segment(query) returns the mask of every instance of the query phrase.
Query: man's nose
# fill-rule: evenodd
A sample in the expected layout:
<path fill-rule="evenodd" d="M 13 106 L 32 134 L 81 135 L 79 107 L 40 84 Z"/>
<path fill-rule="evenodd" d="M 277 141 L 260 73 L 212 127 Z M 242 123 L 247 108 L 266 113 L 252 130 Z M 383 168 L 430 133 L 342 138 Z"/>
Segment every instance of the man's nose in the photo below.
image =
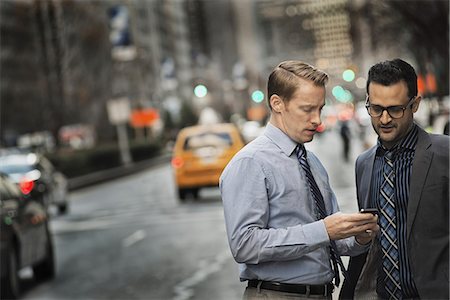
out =
<path fill-rule="evenodd" d="M 383 110 L 382 115 L 380 117 L 380 121 L 382 124 L 386 124 L 390 122 L 392 119 L 387 110 Z"/>
<path fill-rule="evenodd" d="M 320 125 L 322 123 L 321 120 L 321 114 L 319 111 L 318 113 L 314 113 L 312 117 L 311 122 L 314 124 Z"/>

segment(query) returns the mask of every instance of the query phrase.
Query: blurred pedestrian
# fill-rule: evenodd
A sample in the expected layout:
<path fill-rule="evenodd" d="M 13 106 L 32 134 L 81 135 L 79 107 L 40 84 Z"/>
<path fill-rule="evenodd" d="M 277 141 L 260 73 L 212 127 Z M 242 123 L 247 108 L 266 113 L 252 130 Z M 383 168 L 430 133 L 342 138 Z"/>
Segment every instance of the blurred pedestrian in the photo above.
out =
<path fill-rule="evenodd" d="M 347 163 L 350 159 L 350 149 L 351 133 L 350 129 L 349 122 L 348 120 L 342 120 L 340 124 L 340 134 L 342 142 L 343 148 L 343 158 Z"/>
<path fill-rule="evenodd" d="M 368 254 L 351 258 L 349 266 L 349 278 L 345 282 L 341 292 L 341 298 L 372 299 L 449 299 L 449 142 L 448 136 L 429 134 L 416 124 L 413 117 L 419 107 L 421 96 L 417 95 L 417 76 L 412 66 L 400 59 L 378 63 L 370 68 L 368 76 L 366 106 L 371 118 L 372 125 L 378 136 L 378 144 L 359 156 L 356 162 L 356 176 L 358 204 L 360 208 L 377 207 L 379 211 L 380 233 L 374 241 Z"/>
<path fill-rule="evenodd" d="M 373 233 L 378 230 L 377 217 L 361 213 L 347 214 L 340 213 L 335 196 L 330 187 L 326 171 L 316 156 L 304 148 L 304 144 L 312 140 L 317 128 L 321 123 L 320 114 L 325 102 L 325 86 L 329 75 L 301 61 L 286 61 L 279 64 L 271 73 L 268 80 L 268 105 L 272 113 L 264 133 L 245 146 L 230 162 L 222 174 L 220 182 L 228 240 L 233 257 L 240 265 L 240 281 L 249 281 L 243 299 L 331 299 L 333 277 L 337 286 L 340 278 L 338 264 L 343 269 L 340 254 L 359 254 L 367 250 Z"/>

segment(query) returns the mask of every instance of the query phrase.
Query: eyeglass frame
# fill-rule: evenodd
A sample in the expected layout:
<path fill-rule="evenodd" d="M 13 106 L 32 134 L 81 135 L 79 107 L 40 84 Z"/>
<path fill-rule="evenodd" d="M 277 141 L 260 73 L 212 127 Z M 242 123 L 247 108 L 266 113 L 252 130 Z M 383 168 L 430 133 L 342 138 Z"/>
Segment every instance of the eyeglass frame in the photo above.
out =
<path fill-rule="evenodd" d="M 411 97 L 409 101 L 405 106 L 399 105 L 397 105 L 386 107 L 378 105 L 375 105 L 382 109 L 381 113 L 379 115 L 375 116 L 372 115 L 369 110 L 371 105 L 369 101 L 369 95 L 366 95 L 366 101 L 365 106 L 367 111 L 370 116 L 375 118 L 380 117 L 383 115 L 384 111 L 387 111 L 388 115 L 393 119 L 399 119 L 403 118 L 404 114 L 405 111 L 408 107 L 413 105 L 415 100 L 416 100 L 417 96 L 415 96 Z M 389 109 L 391 108 L 401 108 L 402 110 L 402 115 L 399 117 L 394 117 L 389 113 Z"/>

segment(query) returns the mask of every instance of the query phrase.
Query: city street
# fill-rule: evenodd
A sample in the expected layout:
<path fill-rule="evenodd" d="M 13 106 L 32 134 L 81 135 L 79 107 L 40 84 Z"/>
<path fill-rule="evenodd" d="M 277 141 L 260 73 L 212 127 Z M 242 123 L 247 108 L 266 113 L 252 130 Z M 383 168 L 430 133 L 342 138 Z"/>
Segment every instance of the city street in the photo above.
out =
<path fill-rule="evenodd" d="M 248 283 L 239 281 L 239 267 L 232 257 L 227 239 L 222 200 L 218 186 L 199 190 L 195 185 L 216 186 L 218 175 L 232 156 L 246 143 L 258 136 L 279 102 L 280 110 L 272 120 L 285 128 L 315 128 L 320 103 L 322 126 L 318 127 L 313 141 L 304 146 L 318 157 L 325 168 L 342 213 L 356 213 L 355 159 L 366 149 L 374 145 L 378 136 L 370 124 L 379 125 L 380 142 L 389 149 L 400 144 L 412 119 L 429 133 L 448 135 L 450 107 L 449 84 L 449 1 L 337 0 L 318 1 L 240 0 L 180 0 L 176 1 L 126 0 L 0 0 L 1 73 L 0 98 L 0 186 L 7 186 L 0 195 L 1 245 L 1 297 L 34 300 L 240 300 Z M 404 154 L 396 165 L 394 186 L 388 172 L 389 161 L 380 160 L 380 200 L 390 203 L 383 211 L 383 233 L 397 249 L 391 263 L 403 272 L 395 286 L 407 296 L 415 296 L 414 285 L 422 294 L 429 281 L 443 283 L 440 258 L 427 265 L 415 257 L 428 251 L 419 245 L 448 245 L 446 228 L 434 212 L 444 212 L 436 201 L 434 206 L 416 204 L 415 200 L 440 195 L 441 182 L 448 183 L 448 178 L 433 168 L 443 169 L 441 145 L 433 141 L 433 145 L 410 156 Z M 287 194 L 280 202 L 290 202 L 289 195 L 303 192 L 276 182 L 273 195 Z M 429 235 L 421 227 L 410 220 L 436 220 L 436 235 Z M 404 253 L 405 227 L 408 236 L 427 237 Z M 290 221 L 273 219 L 274 206 L 267 222 L 286 227 L 296 220 L 289 210 Z M 390 187 L 402 205 L 396 205 L 383 189 Z M 421 153 L 425 153 L 432 163 L 425 173 Z M 415 173 L 433 175 L 429 179 L 419 175 L 420 184 L 416 184 Z M 288 180 L 297 169 L 278 175 Z M 286 281 L 286 274 L 276 274 L 273 280 Z M 322 212 L 320 197 L 312 195 Z M 336 288 L 332 298 L 338 299 L 340 288 Z M 247 170 L 245 179 L 255 179 Z"/>
<path fill-rule="evenodd" d="M 176 199 L 172 171 L 168 163 L 129 176 L 75 191 L 70 194 L 71 208 L 67 215 L 54 217 L 51 226 L 54 237 L 57 262 L 57 275 L 53 281 L 40 284 L 35 284 L 30 276 L 31 270 L 22 272 L 25 289 L 23 299 L 199 299 L 240 299 L 246 285 L 238 281 L 238 269 L 231 256 L 227 245 L 220 194 L 217 188 L 201 190 L 201 200 L 181 203 Z M 328 131 L 308 145 L 322 160 L 329 173 L 332 185 L 338 197 L 343 212 L 355 212 L 353 160 L 361 149 L 357 141 L 352 144 L 353 158 L 349 163 L 342 162 L 339 135 Z"/>

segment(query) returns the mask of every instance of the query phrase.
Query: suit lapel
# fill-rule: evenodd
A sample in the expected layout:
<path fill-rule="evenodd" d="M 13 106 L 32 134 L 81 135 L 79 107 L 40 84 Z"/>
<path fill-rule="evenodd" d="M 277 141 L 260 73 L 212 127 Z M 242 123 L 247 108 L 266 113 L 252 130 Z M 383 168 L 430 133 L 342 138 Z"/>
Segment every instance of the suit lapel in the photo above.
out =
<path fill-rule="evenodd" d="M 361 207 L 369 207 L 370 203 L 370 196 L 373 168 L 375 157 L 377 147 L 373 147 L 368 154 L 368 155 L 363 164 L 362 175 L 361 173 L 360 190 L 360 195 L 363 197 L 359 198 L 362 200 Z"/>
<path fill-rule="evenodd" d="M 410 183 L 409 198 L 408 204 L 407 219 L 407 239 L 409 239 L 410 234 L 411 230 L 417 211 L 418 206 L 420 201 L 423 188 L 426 178 L 427 178 L 433 155 L 431 151 L 428 151 L 428 149 L 431 145 L 431 140 L 426 132 L 419 128 L 418 140 L 414 157 L 413 161 L 412 172 Z"/>

